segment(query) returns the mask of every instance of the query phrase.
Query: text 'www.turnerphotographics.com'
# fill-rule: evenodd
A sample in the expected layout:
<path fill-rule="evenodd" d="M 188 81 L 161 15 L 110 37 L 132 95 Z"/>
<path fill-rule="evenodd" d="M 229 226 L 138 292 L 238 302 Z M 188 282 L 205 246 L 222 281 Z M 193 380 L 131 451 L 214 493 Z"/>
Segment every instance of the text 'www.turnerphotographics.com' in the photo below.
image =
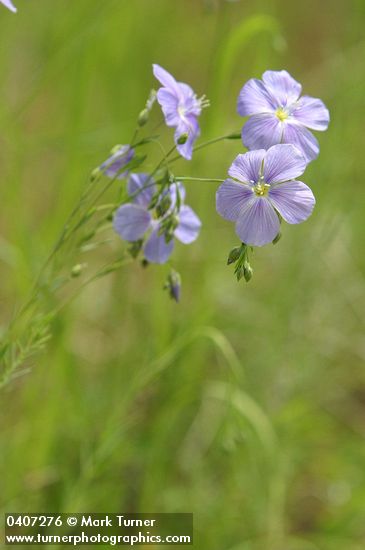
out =
<path fill-rule="evenodd" d="M 163 514 L 165 513 L 147 514 L 128 513 L 84 514 L 50 514 L 31 513 L 27 514 L 9 513 L 5 515 L 5 534 L 4 541 L 6 545 L 74 545 L 108 545 L 113 546 L 130 545 L 193 545 L 193 515 L 189 513 Z"/>

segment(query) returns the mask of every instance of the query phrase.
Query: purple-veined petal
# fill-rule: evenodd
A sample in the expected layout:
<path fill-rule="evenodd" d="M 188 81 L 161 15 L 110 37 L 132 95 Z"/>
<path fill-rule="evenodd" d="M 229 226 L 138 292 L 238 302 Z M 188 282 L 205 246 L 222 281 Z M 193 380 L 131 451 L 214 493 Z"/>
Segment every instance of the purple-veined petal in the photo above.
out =
<path fill-rule="evenodd" d="M 101 164 L 100 169 L 107 176 L 111 178 L 115 178 L 115 177 L 119 180 L 124 179 L 129 172 L 128 169 L 122 172 L 121 173 L 122 168 L 128 164 L 131 161 L 135 154 L 135 150 L 128 145 L 121 145 L 116 152 L 111 155 L 106 161 Z"/>
<path fill-rule="evenodd" d="M 144 253 L 147 260 L 152 263 L 162 264 L 167 262 L 173 250 L 174 244 L 173 239 L 167 243 L 164 235 L 158 235 L 158 227 L 153 230 L 144 247 Z"/>
<path fill-rule="evenodd" d="M 196 96 L 194 90 L 187 84 L 180 82 L 178 83 L 181 93 L 180 98 L 179 107 L 186 111 L 187 115 L 192 115 L 196 117 L 200 115 L 202 109 L 200 100 Z"/>
<path fill-rule="evenodd" d="M 193 116 L 185 116 L 183 121 L 181 121 L 175 132 L 175 141 L 177 150 L 181 156 L 188 160 L 192 159 L 193 146 L 197 138 L 200 134 L 200 128 L 197 119 Z M 186 133 L 188 134 L 188 138 L 185 144 L 181 144 L 177 143 L 181 135 Z"/>
<path fill-rule="evenodd" d="M 189 244 L 196 240 L 199 234 L 200 229 L 202 224 L 200 220 L 193 210 L 187 205 L 183 205 L 180 210 L 179 215 L 179 224 L 174 233 L 175 237 L 183 243 L 185 244 Z"/>
<path fill-rule="evenodd" d="M 180 94 L 179 86 L 174 77 L 167 71 L 157 64 L 153 64 L 153 73 L 156 79 L 165 87 L 173 91 L 178 95 Z"/>
<path fill-rule="evenodd" d="M 283 143 L 288 143 L 292 144 L 296 146 L 302 151 L 306 158 L 308 162 L 315 159 L 319 153 L 319 145 L 318 141 L 308 129 L 300 123 L 292 119 L 288 119 L 285 125 L 283 135 Z"/>
<path fill-rule="evenodd" d="M 252 151 L 243 154 L 239 154 L 233 162 L 231 166 L 228 171 L 228 174 L 233 178 L 239 181 L 247 183 L 253 182 L 257 182 L 259 178 L 262 166 L 262 162 L 265 156 L 266 151 L 263 149 Z"/>
<path fill-rule="evenodd" d="M 169 126 L 175 126 L 179 123 L 180 117 L 179 119 L 178 109 L 179 101 L 177 96 L 168 89 L 164 88 L 160 88 L 157 93 L 157 100 L 160 105 L 164 115 L 166 124 Z"/>
<path fill-rule="evenodd" d="M 283 123 L 273 114 L 259 114 L 251 117 L 244 125 L 242 131 L 242 140 L 244 145 L 250 150 L 263 149 L 267 149 L 272 146 L 281 142 L 283 131 Z"/>
<path fill-rule="evenodd" d="M 314 130 L 323 131 L 328 128 L 330 117 L 329 112 L 323 102 L 319 99 L 308 96 L 304 96 L 298 101 L 298 105 L 292 113 L 293 117 L 307 127 Z"/>
<path fill-rule="evenodd" d="M 155 184 L 153 179 L 149 174 L 145 173 L 140 173 L 138 174 L 131 174 L 128 180 L 128 186 L 127 184 L 128 193 L 134 203 L 143 206 L 146 210 L 149 205 L 156 190 Z"/>
<path fill-rule="evenodd" d="M 180 203 L 183 204 L 185 200 L 186 192 L 185 188 L 181 182 L 173 182 L 175 183 L 171 184 L 167 192 L 171 193 L 170 194 L 171 200 L 171 208 L 173 208 L 176 206 L 177 198 L 177 192 L 179 193 L 180 199 Z"/>
<path fill-rule="evenodd" d="M 281 215 L 285 221 L 291 224 L 296 224 L 305 221 L 311 214 L 315 205 L 315 198 L 310 188 L 305 184 L 299 181 L 289 181 L 285 183 L 272 186 L 269 192 L 269 199 L 271 203 Z"/>
<path fill-rule="evenodd" d="M 241 210 L 245 208 L 248 202 L 252 200 L 253 196 L 253 189 L 248 185 L 241 184 L 227 178 L 219 187 L 216 194 L 216 208 L 218 213 L 225 219 L 231 221 L 237 221 L 240 214 Z"/>
<path fill-rule="evenodd" d="M 280 71 L 266 71 L 263 75 L 263 81 L 266 88 L 276 102 L 276 107 L 284 107 L 296 101 L 299 97 L 301 93 L 302 87 L 297 81 L 296 82 L 286 70 L 282 70 Z"/>
<path fill-rule="evenodd" d="M 264 169 L 263 171 L 264 179 L 268 184 L 282 182 L 294 179 L 298 176 L 302 175 L 306 167 L 307 162 L 301 150 L 290 144 L 279 144 L 270 148 L 267 152 L 264 161 Z"/>
<path fill-rule="evenodd" d="M 236 223 L 236 232 L 243 243 L 253 246 L 262 246 L 273 241 L 279 232 L 280 226 L 279 219 L 272 205 L 266 197 L 257 197 L 254 194 L 246 204 L 245 208 L 240 211 L 238 219 Z"/>
<path fill-rule="evenodd" d="M 239 93 L 237 107 L 238 114 L 242 116 L 248 116 L 263 113 L 270 113 L 274 112 L 276 104 L 272 102 L 272 98 L 262 82 L 257 79 L 250 79 L 243 87 Z"/>
<path fill-rule="evenodd" d="M 14 5 L 11 0 L 0 0 L 1 3 L 10 10 L 14 13 L 18 12 L 17 11 L 17 9 Z"/>
<path fill-rule="evenodd" d="M 115 231 L 125 240 L 133 242 L 141 238 L 151 225 L 151 215 L 146 209 L 139 205 L 133 204 L 125 204 L 120 207 L 115 214 L 113 223 Z"/>

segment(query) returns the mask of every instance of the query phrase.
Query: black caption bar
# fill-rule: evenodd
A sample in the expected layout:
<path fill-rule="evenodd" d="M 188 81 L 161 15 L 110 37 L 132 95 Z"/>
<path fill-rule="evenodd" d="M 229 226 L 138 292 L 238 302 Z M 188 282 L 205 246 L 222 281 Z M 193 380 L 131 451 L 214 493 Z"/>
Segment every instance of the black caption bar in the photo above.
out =
<path fill-rule="evenodd" d="M 193 514 L 189 513 L 164 514 L 110 513 L 56 514 L 52 513 L 6 513 L 5 518 L 5 545 L 108 545 L 113 546 L 132 545 L 193 545 Z"/>

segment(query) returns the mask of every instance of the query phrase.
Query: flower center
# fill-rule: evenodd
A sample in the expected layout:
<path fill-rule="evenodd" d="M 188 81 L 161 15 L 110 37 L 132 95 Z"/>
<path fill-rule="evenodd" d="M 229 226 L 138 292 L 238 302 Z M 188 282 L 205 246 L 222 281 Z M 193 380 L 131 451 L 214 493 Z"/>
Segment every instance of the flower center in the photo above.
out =
<path fill-rule="evenodd" d="M 254 185 L 253 190 L 253 192 L 259 197 L 263 197 L 267 195 L 269 191 L 270 187 L 270 185 L 265 182 L 261 179 Z"/>
<path fill-rule="evenodd" d="M 276 111 L 275 113 L 277 118 L 281 121 L 285 121 L 289 116 L 289 112 L 285 109 L 283 107 L 279 107 Z"/>
<path fill-rule="evenodd" d="M 183 118 L 184 118 L 186 114 L 187 110 L 185 106 L 179 105 L 178 108 L 178 113 L 182 119 Z"/>

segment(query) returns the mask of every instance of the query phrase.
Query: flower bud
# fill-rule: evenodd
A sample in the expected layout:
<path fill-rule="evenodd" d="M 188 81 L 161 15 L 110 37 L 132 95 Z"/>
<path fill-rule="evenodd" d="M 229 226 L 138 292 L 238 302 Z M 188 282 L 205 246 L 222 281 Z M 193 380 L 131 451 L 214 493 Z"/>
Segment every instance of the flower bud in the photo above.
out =
<path fill-rule="evenodd" d="M 188 133 L 182 133 L 177 140 L 177 144 L 180 145 L 182 145 L 186 143 L 189 137 Z"/>
<path fill-rule="evenodd" d="M 102 174 L 102 173 L 99 167 L 96 167 L 91 173 L 90 177 L 90 181 L 93 182 L 100 178 L 100 177 Z"/>
<path fill-rule="evenodd" d="M 237 280 L 238 281 L 240 281 L 243 276 L 244 278 L 244 267 L 240 265 L 236 267 L 235 272 Z"/>
<path fill-rule="evenodd" d="M 140 113 L 137 121 L 139 126 L 142 127 L 148 122 L 149 116 L 149 112 L 145 107 Z"/>
<path fill-rule="evenodd" d="M 227 261 L 227 265 L 229 265 L 236 262 L 239 258 L 241 254 L 241 246 L 236 246 L 238 247 L 234 247 L 230 252 Z"/>
<path fill-rule="evenodd" d="M 181 290 L 181 277 L 179 273 L 174 270 L 171 270 L 168 276 L 165 284 L 164 289 L 168 289 L 170 297 L 177 302 L 181 301 L 180 300 Z"/>
<path fill-rule="evenodd" d="M 244 268 L 243 266 L 244 272 L 244 277 L 247 283 L 248 282 L 251 280 L 251 279 L 253 275 L 253 270 L 250 265 L 251 264 L 244 264 Z"/>
<path fill-rule="evenodd" d="M 119 152 L 120 152 L 121 148 L 125 147 L 125 146 L 118 144 L 114 146 L 111 150 L 110 154 L 113 155 Z"/>
<path fill-rule="evenodd" d="M 82 264 L 77 264 L 73 266 L 71 270 L 71 277 L 76 278 L 80 276 L 83 268 L 85 266 Z"/>

